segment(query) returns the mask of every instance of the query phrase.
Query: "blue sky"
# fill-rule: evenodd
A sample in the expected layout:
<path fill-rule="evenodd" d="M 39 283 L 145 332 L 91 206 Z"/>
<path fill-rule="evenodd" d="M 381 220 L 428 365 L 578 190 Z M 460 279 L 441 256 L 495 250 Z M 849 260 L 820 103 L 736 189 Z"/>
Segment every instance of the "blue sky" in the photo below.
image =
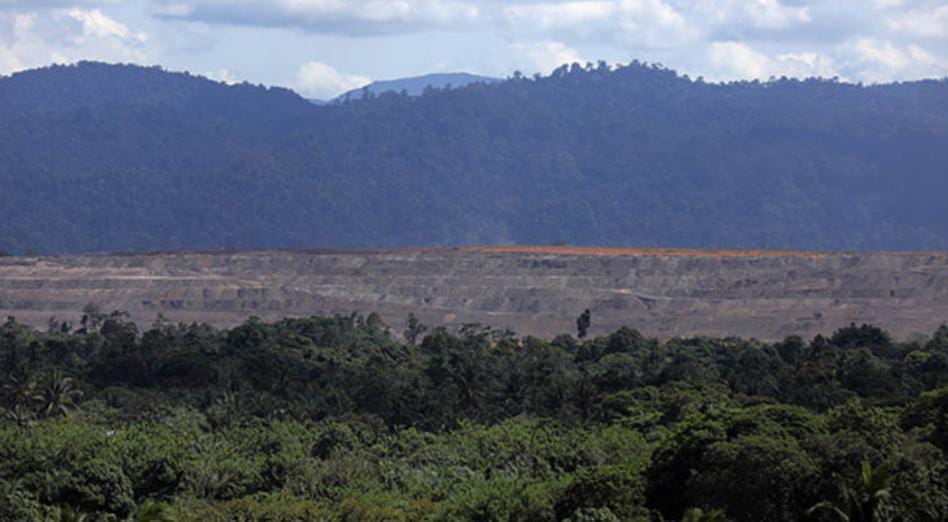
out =
<path fill-rule="evenodd" d="M 710 80 L 791 76 L 823 76 L 870 83 L 948 76 L 948 0 L 304 0 L 0 0 L 0 75 L 55 63 L 68 63 L 83 59 L 161 65 L 172 70 L 186 70 L 224 81 L 242 81 L 290 87 L 309 97 L 328 98 L 372 80 L 412 76 L 432 72 L 462 71 L 504 77 L 515 71 L 546 73 L 562 63 L 604 60 L 623 64 L 634 59 L 653 62 Z"/>

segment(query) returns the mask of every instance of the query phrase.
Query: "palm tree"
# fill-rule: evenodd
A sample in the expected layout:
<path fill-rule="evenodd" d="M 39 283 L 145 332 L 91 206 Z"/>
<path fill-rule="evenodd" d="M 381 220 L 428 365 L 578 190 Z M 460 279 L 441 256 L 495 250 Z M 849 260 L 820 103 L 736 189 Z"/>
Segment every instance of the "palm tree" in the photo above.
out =
<path fill-rule="evenodd" d="M 150 501 L 145 501 L 137 510 L 133 519 L 134 522 L 174 522 L 174 518 L 164 504 Z"/>
<path fill-rule="evenodd" d="M 200 440 L 194 446 L 192 451 L 197 455 L 201 456 L 196 472 L 190 485 L 191 492 L 195 497 L 205 500 L 214 500 L 231 488 L 235 477 L 231 472 L 217 469 L 214 463 L 215 457 L 224 447 L 224 443 L 220 441 Z"/>
<path fill-rule="evenodd" d="M 82 397 L 83 393 L 76 385 L 74 379 L 64 376 L 60 371 L 53 371 L 48 377 L 38 393 L 34 395 L 34 399 L 39 403 L 38 415 L 42 417 L 53 417 L 59 415 L 67 415 L 74 405 L 76 401 Z"/>
<path fill-rule="evenodd" d="M 20 371 L 13 371 L 7 377 L 0 389 L 0 397 L 3 403 L 10 406 L 13 409 L 31 401 L 35 392 L 35 381 L 29 380 L 24 372 Z"/>
<path fill-rule="evenodd" d="M 824 501 L 813 506 L 805 513 L 809 516 L 821 511 L 828 511 L 844 522 L 885 522 L 891 520 L 886 504 L 891 495 L 890 483 L 891 477 L 888 472 L 882 469 L 874 470 L 868 462 L 863 462 L 862 467 L 860 487 L 862 491 L 854 492 L 842 481 L 839 482 L 839 497 L 836 502 Z"/>
<path fill-rule="evenodd" d="M 723 511 L 718 510 L 706 511 L 698 508 L 694 508 L 687 511 L 682 518 L 682 522 L 728 522 L 729 519 L 726 516 Z"/>
<path fill-rule="evenodd" d="M 90 519 L 87 514 L 80 511 L 71 507 L 62 507 L 60 510 L 60 522 L 85 522 Z"/>
<path fill-rule="evenodd" d="M 3 418 L 22 429 L 30 428 L 36 420 L 36 416 L 33 411 L 21 404 L 18 404 L 12 408 L 3 411 Z"/>

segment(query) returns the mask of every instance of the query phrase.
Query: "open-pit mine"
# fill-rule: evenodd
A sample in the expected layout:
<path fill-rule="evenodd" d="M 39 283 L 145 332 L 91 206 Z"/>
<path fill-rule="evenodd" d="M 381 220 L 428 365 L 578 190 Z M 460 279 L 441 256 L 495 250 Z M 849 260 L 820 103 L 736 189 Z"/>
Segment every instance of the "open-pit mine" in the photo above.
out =
<path fill-rule="evenodd" d="M 412 312 L 426 325 L 456 327 L 466 323 L 479 323 L 524 334 L 550 337 L 562 333 L 575 333 L 575 318 L 586 309 L 592 310 L 592 333 L 603 333 L 625 325 L 659 337 L 703 335 L 740 335 L 772 340 L 793 334 L 808 336 L 829 332 L 853 322 L 877 324 L 903 339 L 919 333 L 929 333 L 948 320 L 948 255 L 939 253 L 910 254 L 543 247 L 474 247 L 470 248 L 343 251 L 219 251 L 0 258 L 0 314 L 44 329 L 51 317 L 77 323 L 84 307 L 92 302 L 106 311 L 123 310 L 144 327 L 161 315 L 171 321 L 202 322 L 229 327 L 254 315 L 270 321 L 283 317 L 343 313 L 378 313 L 397 335 Z"/>

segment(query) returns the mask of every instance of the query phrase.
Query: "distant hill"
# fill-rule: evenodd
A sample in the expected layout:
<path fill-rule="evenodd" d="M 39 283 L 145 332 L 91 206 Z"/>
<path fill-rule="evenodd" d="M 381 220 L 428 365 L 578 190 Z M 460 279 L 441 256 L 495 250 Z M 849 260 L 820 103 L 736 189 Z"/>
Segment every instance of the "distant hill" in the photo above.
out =
<path fill-rule="evenodd" d="M 352 90 L 338 97 L 335 101 L 342 101 L 346 99 L 355 100 L 362 99 L 367 91 L 377 95 L 387 92 L 399 93 L 404 92 L 410 96 L 420 96 L 428 86 L 435 89 L 458 88 L 474 83 L 483 83 L 488 84 L 500 81 L 499 79 L 465 73 L 436 73 L 416 77 L 374 82 L 362 88 Z"/>
<path fill-rule="evenodd" d="M 316 106 L 287 89 L 221 84 L 199 77 L 152 68 L 87 63 L 30 71 L 0 79 L 0 251 L 50 253 L 191 248 L 344 247 L 442 246 L 465 244 L 551 244 L 859 250 L 948 250 L 948 81 L 863 86 L 820 80 L 711 84 L 682 77 L 667 69 L 636 63 L 618 69 L 563 67 L 548 77 L 473 84 L 411 97 L 389 92 L 364 102 Z"/>

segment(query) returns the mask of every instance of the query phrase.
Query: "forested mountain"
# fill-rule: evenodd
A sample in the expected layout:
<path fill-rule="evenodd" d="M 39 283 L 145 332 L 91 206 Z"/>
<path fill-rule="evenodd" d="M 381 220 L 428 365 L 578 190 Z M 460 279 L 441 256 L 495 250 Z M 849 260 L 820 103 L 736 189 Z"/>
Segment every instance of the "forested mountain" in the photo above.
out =
<path fill-rule="evenodd" d="M 827 80 L 784 80 L 715 84 L 683 77 L 663 68 L 636 63 L 614 70 L 605 66 L 563 67 L 548 77 L 479 84 L 412 97 L 390 93 L 340 105 L 316 106 L 287 90 L 244 85 L 228 86 L 185 74 L 151 68 L 86 63 L 20 73 L 0 82 L 0 249 L 12 252 L 62 252 L 203 247 L 301 247 L 432 246 L 477 243 L 553 243 L 812 249 L 948 249 L 948 82 L 940 80 L 864 87 Z"/>
<path fill-rule="evenodd" d="M 376 94 L 382 94 L 387 92 L 404 93 L 410 96 L 422 95 L 427 88 L 442 89 L 463 87 L 472 83 L 493 83 L 499 81 L 498 79 L 465 73 L 436 73 L 415 77 L 391 80 L 376 81 L 362 88 L 353 90 L 343 94 L 335 100 L 339 101 L 361 99 L 369 92 Z"/>

